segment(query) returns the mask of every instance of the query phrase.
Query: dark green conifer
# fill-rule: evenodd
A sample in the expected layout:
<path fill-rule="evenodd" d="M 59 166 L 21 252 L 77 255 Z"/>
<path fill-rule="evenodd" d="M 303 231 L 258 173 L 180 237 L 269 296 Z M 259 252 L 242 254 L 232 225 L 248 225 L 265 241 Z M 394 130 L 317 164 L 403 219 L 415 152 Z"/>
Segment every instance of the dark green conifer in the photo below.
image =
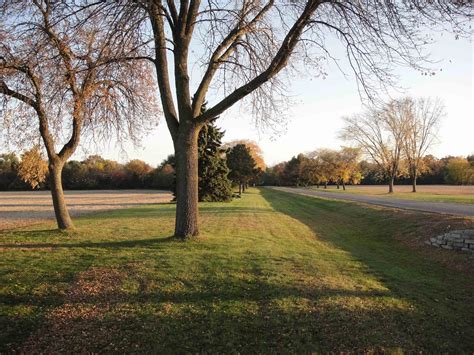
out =
<path fill-rule="evenodd" d="M 215 202 L 220 201 L 229 201 L 232 197 L 232 193 L 231 182 L 228 177 L 229 172 L 223 152 L 221 148 L 222 143 L 221 140 L 225 133 L 215 126 L 214 120 L 204 126 L 201 130 L 198 137 L 199 161 L 198 169 L 199 179 L 199 201 Z"/>
<path fill-rule="evenodd" d="M 249 149 L 246 145 L 242 144 L 237 144 L 228 151 L 227 156 L 227 164 L 230 170 L 229 176 L 234 183 L 238 184 L 239 188 L 239 196 L 244 189 L 244 192 L 247 185 L 258 173 L 260 169 L 257 169 L 255 161 L 251 154 Z"/>

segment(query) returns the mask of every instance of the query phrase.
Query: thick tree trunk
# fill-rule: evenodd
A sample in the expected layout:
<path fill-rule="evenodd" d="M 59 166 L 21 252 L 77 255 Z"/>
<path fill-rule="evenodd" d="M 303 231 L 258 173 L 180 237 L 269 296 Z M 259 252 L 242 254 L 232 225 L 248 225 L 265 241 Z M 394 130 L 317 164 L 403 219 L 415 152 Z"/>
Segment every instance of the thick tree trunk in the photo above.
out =
<path fill-rule="evenodd" d="M 324 183 L 324 188 L 327 189 L 327 182 Z"/>
<path fill-rule="evenodd" d="M 199 127 L 191 127 L 186 131 L 180 133 L 175 144 L 176 162 L 176 196 L 177 200 L 175 230 L 175 236 L 184 239 L 199 235 L 198 222 L 198 144 L 197 140 L 199 132 Z"/>
<path fill-rule="evenodd" d="M 337 189 L 340 189 L 340 187 L 339 183 L 336 183 L 337 187 Z"/>
<path fill-rule="evenodd" d="M 389 193 L 393 193 L 394 191 L 394 176 L 392 176 L 389 181 Z"/>
<path fill-rule="evenodd" d="M 69 214 L 67 207 L 65 202 L 63 189 L 62 184 L 62 180 L 61 173 L 62 175 L 63 164 L 50 164 L 49 167 L 50 178 L 51 192 L 53 203 L 55 215 L 57 222 L 58 228 L 62 230 L 72 229 L 74 226 Z"/>

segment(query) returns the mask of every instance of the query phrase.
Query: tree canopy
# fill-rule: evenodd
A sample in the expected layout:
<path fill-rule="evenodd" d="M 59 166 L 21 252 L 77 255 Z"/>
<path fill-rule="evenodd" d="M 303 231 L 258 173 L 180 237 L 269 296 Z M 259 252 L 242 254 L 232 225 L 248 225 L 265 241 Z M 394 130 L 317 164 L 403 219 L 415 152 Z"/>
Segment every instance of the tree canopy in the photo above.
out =
<path fill-rule="evenodd" d="M 233 147 L 227 152 L 227 164 L 230 170 L 229 176 L 231 180 L 239 186 L 239 196 L 244 188 L 254 176 L 257 172 L 257 169 L 255 161 L 253 158 L 249 148 L 244 144 L 238 144 Z"/>

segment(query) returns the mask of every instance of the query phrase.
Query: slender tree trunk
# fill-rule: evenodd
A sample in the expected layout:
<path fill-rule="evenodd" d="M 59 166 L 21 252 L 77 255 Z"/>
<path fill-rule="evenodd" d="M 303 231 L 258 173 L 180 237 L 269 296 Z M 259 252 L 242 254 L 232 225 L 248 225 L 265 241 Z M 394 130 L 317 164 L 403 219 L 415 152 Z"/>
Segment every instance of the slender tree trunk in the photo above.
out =
<path fill-rule="evenodd" d="M 415 192 L 413 193 L 417 192 L 416 188 L 417 184 L 417 178 L 415 173 L 412 178 L 412 192 Z"/>
<path fill-rule="evenodd" d="M 327 189 L 327 182 L 324 183 L 324 188 Z"/>
<path fill-rule="evenodd" d="M 53 203 L 55 215 L 57 222 L 58 228 L 62 230 L 72 229 L 74 226 L 69 214 L 64 197 L 64 194 L 62 184 L 62 176 L 63 163 L 58 163 L 54 164 L 50 164 L 49 167 L 50 178 L 51 192 Z"/>
<path fill-rule="evenodd" d="M 389 193 L 393 193 L 394 191 L 394 178 L 395 178 L 393 175 L 391 178 L 390 176 L 389 185 Z"/>
<path fill-rule="evenodd" d="M 241 196 L 242 192 L 242 185 L 239 181 L 239 196 Z"/>
<path fill-rule="evenodd" d="M 337 185 L 337 189 L 339 189 L 340 188 L 339 183 L 338 181 L 336 184 Z"/>
<path fill-rule="evenodd" d="M 177 200 L 176 211 L 175 236 L 184 239 L 199 235 L 198 222 L 198 141 L 199 127 L 192 126 L 187 129 L 180 132 L 175 143 L 176 163 L 176 196 Z"/>
<path fill-rule="evenodd" d="M 345 182 L 343 181 L 342 180 L 342 185 L 344 192 L 346 189 Z"/>

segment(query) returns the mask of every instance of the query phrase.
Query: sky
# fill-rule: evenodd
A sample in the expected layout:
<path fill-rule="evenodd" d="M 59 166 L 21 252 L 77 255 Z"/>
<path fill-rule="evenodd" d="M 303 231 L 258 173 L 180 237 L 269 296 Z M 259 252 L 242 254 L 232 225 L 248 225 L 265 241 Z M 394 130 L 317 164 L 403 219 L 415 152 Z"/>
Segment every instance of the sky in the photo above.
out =
<path fill-rule="evenodd" d="M 310 72 L 304 76 L 292 78 L 288 93 L 292 98 L 293 106 L 285 113 L 286 129 L 278 134 L 271 130 L 260 132 L 256 127 L 252 117 L 237 105 L 222 115 L 217 125 L 226 131 L 223 142 L 238 139 L 250 139 L 256 141 L 262 148 L 266 164 L 270 166 L 282 161 L 290 160 L 292 156 L 320 148 L 330 148 L 337 149 L 345 143 L 337 138 L 338 132 L 342 127 L 341 117 L 354 114 L 363 110 L 361 99 L 354 79 L 346 65 L 341 61 L 341 67 L 348 75 L 344 76 L 333 63 L 327 66 L 328 78 L 313 77 Z M 431 149 L 430 153 L 438 157 L 450 155 L 457 156 L 465 156 L 474 152 L 474 98 L 473 94 L 474 70 L 474 49 L 472 40 L 463 39 L 455 40 L 452 35 L 438 34 L 436 43 L 427 48 L 431 59 L 436 61 L 436 76 L 425 76 L 410 68 L 394 68 L 399 78 L 398 85 L 402 90 L 393 91 L 392 96 L 437 97 L 444 102 L 446 115 L 442 122 L 439 134 L 439 143 Z M 172 141 L 163 118 L 156 129 L 150 132 L 141 142 L 141 147 L 126 146 L 124 150 L 118 149 L 112 144 L 99 152 L 103 157 L 123 162 L 132 159 L 141 159 L 155 167 L 173 151 Z M 94 151 L 81 151 L 75 157 L 80 159 Z M 211 103 L 213 98 L 207 98 Z"/>

